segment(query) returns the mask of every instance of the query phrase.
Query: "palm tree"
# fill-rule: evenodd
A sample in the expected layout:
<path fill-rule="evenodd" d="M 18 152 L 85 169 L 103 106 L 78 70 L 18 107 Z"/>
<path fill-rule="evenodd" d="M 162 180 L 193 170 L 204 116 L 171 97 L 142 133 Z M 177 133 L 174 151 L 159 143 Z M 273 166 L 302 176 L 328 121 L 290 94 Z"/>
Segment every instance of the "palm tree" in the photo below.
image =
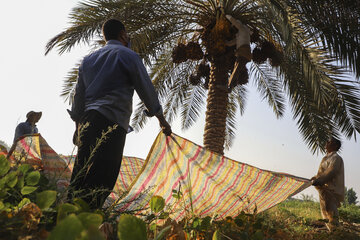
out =
<path fill-rule="evenodd" d="M 249 79 L 254 83 L 264 99 L 266 99 L 278 118 L 283 115 L 287 97 L 300 132 L 312 151 L 321 150 L 330 135 L 336 136 L 343 135 L 349 138 L 354 137 L 360 132 L 360 91 L 359 82 L 349 74 L 354 73 L 359 77 L 360 71 L 359 40 L 360 36 L 359 23 L 359 6 L 351 1 L 327 0 L 328 7 L 319 7 L 321 1 L 279 0 L 149 0 L 87 0 L 79 3 L 70 14 L 71 26 L 50 40 L 46 47 L 46 53 L 56 47 L 60 54 L 70 50 L 81 41 L 91 45 L 96 49 L 105 43 L 101 40 L 101 25 L 106 19 L 116 18 L 124 22 L 131 37 L 134 51 L 138 52 L 150 69 L 150 75 L 163 103 L 165 116 L 171 121 L 180 113 L 183 129 L 187 129 L 195 122 L 206 104 L 206 121 L 204 133 L 204 146 L 208 149 L 220 154 L 231 145 L 236 124 L 236 112 L 243 113 L 246 99 L 247 85 L 241 85 Z M 226 46 L 226 41 L 233 39 L 237 31 L 224 16 L 230 15 L 244 23 L 252 29 L 252 62 L 248 65 L 249 71 L 243 71 L 237 85 L 229 90 L 227 84 L 235 62 L 235 48 Z M 69 74 L 64 86 L 63 96 L 69 97 L 76 82 L 77 66 Z M 143 126 L 146 120 L 142 112 L 144 106 L 140 104 L 134 114 L 132 125 L 138 128 Z"/>

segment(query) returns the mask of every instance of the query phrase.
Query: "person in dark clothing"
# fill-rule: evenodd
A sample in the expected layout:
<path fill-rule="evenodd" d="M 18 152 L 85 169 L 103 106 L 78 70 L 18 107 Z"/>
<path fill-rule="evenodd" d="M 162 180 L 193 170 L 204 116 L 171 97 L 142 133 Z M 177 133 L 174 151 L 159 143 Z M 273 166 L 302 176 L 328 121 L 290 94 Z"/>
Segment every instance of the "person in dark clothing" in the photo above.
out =
<path fill-rule="evenodd" d="M 150 116 L 156 116 L 164 133 L 169 136 L 172 132 L 170 126 L 164 117 L 163 112 L 156 93 L 142 60 L 135 52 L 130 49 L 130 40 L 123 24 L 115 19 L 110 19 L 103 24 L 102 31 L 107 45 L 85 57 L 80 65 L 72 109 L 69 113 L 75 122 L 78 136 L 75 140 L 78 145 L 78 152 L 70 182 L 69 193 L 69 198 L 79 197 L 86 201 L 93 209 L 102 207 L 105 200 L 111 192 L 116 182 L 121 164 L 126 135 L 132 110 L 132 102 L 134 89 L 146 106 L 145 115 Z"/>
<path fill-rule="evenodd" d="M 7 157 L 9 159 L 15 149 L 16 145 L 16 143 L 19 139 L 21 137 L 25 135 L 33 134 L 38 133 L 38 129 L 36 125 L 36 124 L 40 119 L 42 115 L 42 112 L 29 111 L 26 116 L 27 120 L 18 124 L 15 130 L 14 138 L 12 146 L 9 151 Z"/>
<path fill-rule="evenodd" d="M 39 112 L 29 111 L 26 116 L 27 120 L 17 125 L 15 132 L 14 141 L 12 142 L 16 142 L 18 139 L 20 137 L 24 135 L 38 133 L 38 130 L 36 124 L 40 119 L 42 115 L 42 112 Z"/>

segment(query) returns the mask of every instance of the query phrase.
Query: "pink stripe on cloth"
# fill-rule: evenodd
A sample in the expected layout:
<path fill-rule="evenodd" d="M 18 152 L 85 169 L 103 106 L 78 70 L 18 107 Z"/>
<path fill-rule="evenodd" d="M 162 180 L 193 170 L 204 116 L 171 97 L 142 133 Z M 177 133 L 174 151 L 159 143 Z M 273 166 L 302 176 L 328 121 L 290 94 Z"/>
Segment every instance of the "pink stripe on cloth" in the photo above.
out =
<path fill-rule="evenodd" d="M 148 183 L 154 176 L 155 171 L 156 173 L 157 168 L 162 160 L 163 160 L 164 156 L 165 156 L 166 148 L 164 148 L 161 153 L 160 157 L 157 160 L 155 164 L 155 165 L 151 171 L 151 173 L 147 176 L 145 180 L 138 190 L 136 194 L 132 197 L 130 201 L 122 207 L 121 208 L 120 210 L 126 209 L 129 205 L 131 205 L 133 200 L 135 199 L 145 190 Z"/>
<path fill-rule="evenodd" d="M 204 215 L 211 211 L 212 209 L 218 205 L 224 195 L 233 188 L 235 184 L 236 184 L 244 169 L 244 165 L 242 165 L 242 169 L 241 170 L 237 175 L 234 181 L 233 180 L 233 184 L 224 191 L 220 196 L 217 201 L 211 208 L 206 211 L 202 212 L 201 215 Z M 223 204 L 221 209 L 220 207 L 219 211 L 220 211 L 227 205 Z"/>
<path fill-rule="evenodd" d="M 208 186 L 208 182 L 217 175 L 219 171 L 224 163 L 224 158 L 223 156 L 220 164 L 219 164 L 215 172 L 210 176 L 206 179 L 204 188 L 203 189 L 200 194 L 196 198 L 193 202 L 186 205 L 185 208 L 179 215 L 176 219 L 177 220 L 185 214 L 186 210 L 187 207 L 188 209 L 191 205 L 195 205 L 196 202 L 204 195 L 205 191 L 206 190 Z"/>

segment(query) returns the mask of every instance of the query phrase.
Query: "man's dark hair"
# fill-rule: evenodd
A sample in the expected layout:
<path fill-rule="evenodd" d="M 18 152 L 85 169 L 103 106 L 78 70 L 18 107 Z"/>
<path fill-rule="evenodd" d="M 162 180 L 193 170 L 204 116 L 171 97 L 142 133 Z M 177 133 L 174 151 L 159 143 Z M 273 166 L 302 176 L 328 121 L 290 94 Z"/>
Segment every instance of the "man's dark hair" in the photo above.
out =
<path fill-rule="evenodd" d="M 341 148 L 341 144 L 342 145 L 340 140 L 334 137 L 331 137 L 330 140 L 336 147 L 336 151 L 337 151 Z"/>
<path fill-rule="evenodd" d="M 119 34 L 125 31 L 125 27 L 123 23 L 118 20 L 114 19 L 109 19 L 103 24 L 102 29 L 103 35 L 106 41 L 111 40 L 117 40 L 119 36 Z"/>

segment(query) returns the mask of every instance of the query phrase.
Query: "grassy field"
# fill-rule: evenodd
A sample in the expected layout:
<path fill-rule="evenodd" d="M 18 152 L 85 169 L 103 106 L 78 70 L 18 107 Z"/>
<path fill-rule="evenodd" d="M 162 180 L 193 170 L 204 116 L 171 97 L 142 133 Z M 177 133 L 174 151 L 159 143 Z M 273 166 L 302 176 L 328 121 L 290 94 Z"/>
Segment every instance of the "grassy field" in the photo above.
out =
<path fill-rule="evenodd" d="M 360 207 L 352 205 L 350 206 L 343 206 L 339 209 L 341 225 L 339 229 L 332 233 L 328 232 L 325 226 L 325 222 L 321 220 L 320 206 L 318 202 L 297 200 L 291 199 L 293 200 L 288 200 L 265 212 L 259 214 L 259 217 L 263 217 L 269 226 L 279 231 L 279 234 L 274 236 L 272 239 L 317 239 L 321 240 L 324 239 L 345 240 L 360 239 Z"/>

